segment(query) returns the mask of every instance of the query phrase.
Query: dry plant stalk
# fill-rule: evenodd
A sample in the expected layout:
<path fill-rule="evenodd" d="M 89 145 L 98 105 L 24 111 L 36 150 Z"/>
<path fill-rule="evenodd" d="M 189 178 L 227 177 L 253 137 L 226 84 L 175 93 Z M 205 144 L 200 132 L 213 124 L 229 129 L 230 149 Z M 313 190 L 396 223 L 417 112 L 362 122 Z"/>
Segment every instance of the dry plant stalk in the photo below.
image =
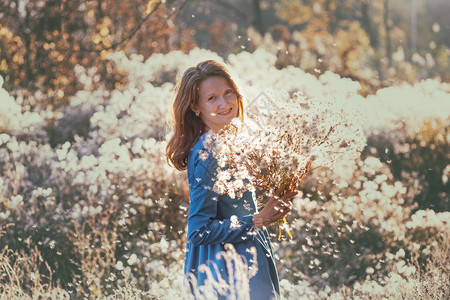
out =
<path fill-rule="evenodd" d="M 109 275 L 113 267 L 116 263 L 115 253 L 116 249 L 117 231 L 117 224 L 113 223 L 114 226 L 112 230 L 106 226 L 98 230 L 95 224 L 99 222 L 103 224 L 110 224 L 110 215 L 106 214 L 98 214 L 97 216 L 101 220 L 97 220 L 94 216 L 81 224 L 75 221 L 73 223 L 74 230 L 69 233 L 69 238 L 78 249 L 78 251 L 81 255 L 81 266 L 83 286 L 89 288 L 90 292 L 96 295 L 100 295 L 102 291 L 102 281 L 105 276 Z"/>

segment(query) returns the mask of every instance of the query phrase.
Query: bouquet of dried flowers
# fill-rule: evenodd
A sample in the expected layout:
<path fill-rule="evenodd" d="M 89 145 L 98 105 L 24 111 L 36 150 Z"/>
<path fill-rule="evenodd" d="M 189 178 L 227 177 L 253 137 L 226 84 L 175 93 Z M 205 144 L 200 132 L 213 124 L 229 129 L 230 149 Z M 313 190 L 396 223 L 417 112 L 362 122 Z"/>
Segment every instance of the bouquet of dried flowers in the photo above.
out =
<path fill-rule="evenodd" d="M 214 187 L 215 191 L 221 194 L 227 194 L 232 198 L 239 197 L 246 191 L 262 190 L 266 192 L 257 197 L 257 203 L 260 208 L 265 206 L 265 202 L 280 186 L 287 186 L 286 192 L 295 190 L 305 177 L 312 169 L 320 167 L 330 167 L 344 155 L 358 157 L 366 142 L 358 117 L 357 111 L 348 103 L 334 99 L 310 99 L 297 92 L 292 97 L 259 99 L 257 103 L 253 103 L 246 112 L 245 123 L 238 118 L 234 119 L 229 126 L 217 133 L 211 132 L 205 140 L 205 145 L 210 149 L 218 164 L 218 171 Z M 292 237 L 287 222 L 284 218 L 277 223 L 278 236 L 280 240 L 282 228 Z"/>

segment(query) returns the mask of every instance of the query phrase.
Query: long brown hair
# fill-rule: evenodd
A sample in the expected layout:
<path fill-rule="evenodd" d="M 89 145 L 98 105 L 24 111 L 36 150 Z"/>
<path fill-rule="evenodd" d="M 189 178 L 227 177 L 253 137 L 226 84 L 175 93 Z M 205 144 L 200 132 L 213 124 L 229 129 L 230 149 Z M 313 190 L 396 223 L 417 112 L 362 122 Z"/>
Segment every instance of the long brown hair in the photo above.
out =
<path fill-rule="evenodd" d="M 221 64 L 213 60 L 206 60 L 193 67 L 188 68 L 184 73 L 181 79 L 176 86 L 173 107 L 174 124 L 173 125 L 173 135 L 166 148 L 166 155 L 169 162 L 178 170 L 185 170 L 187 167 L 187 159 L 190 151 L 197 140 L 206 129 L 206 127 L 200 117 L 197 117 L 191 108 L 191 104 L 197 105 L 199 100 L 199 87 L 202 81 L 211 77 L 223 77 L 234 91 L 237 97 L 238 105 L 238 116 L 243 120 L 243 97 L 236 84 L 233 80 L 229 71 Z"/>

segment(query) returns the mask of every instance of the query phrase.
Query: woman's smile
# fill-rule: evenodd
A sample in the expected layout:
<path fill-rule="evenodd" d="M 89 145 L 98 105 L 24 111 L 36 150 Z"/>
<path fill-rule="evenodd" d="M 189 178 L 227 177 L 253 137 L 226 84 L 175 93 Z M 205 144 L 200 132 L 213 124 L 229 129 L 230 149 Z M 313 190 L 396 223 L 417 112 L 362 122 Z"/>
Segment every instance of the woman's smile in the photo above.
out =
<path fill-rule="evenodd" d="M 224 116 L 228 116 L 231 112 L 232 111 L 232 107 L 230 107 L 230 108 L 222 112 L 219 112 L 218 115 Z"/>

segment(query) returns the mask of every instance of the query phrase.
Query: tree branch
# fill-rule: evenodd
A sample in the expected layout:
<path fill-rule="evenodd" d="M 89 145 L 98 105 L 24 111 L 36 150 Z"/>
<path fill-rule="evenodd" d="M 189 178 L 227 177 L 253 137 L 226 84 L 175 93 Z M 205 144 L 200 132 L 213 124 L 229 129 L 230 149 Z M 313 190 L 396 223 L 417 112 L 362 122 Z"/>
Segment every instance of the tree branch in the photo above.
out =
<path fill-rule="evenodd" d="M 115 49 L 117 47 L 130 40 L 137 32 L 142 26 L 154 13 L 159 8 L 162 3 L 163 2 L 159 2 L 155 7 L 146 17 L 142 19 L 138 25 L 125 37 L 121 40 L 115 43 L 114 43 L 108 47 L 105 47 L 101 49 L 82 49 L 77 52 L 99 52 L 107 50 Z M 172 10 L 172 12 L 165 17 L 164 23 L 173 15 L 174 15 L 176 10 Z M 188 1 L 184 0 L 180 6 L 178 10 L 182 10 Z"/>
<path fill-rule="evenodd" d="M 238 17 L 244 20 L 248 21 L 249 19 L 248 15 L 242 12 L 242 10 L 229 3 L 228 1 L 218 0 L 200 0 L 200 2 L 205 2 L 214 3 L 228 10 L 232 13 L 236 15 Z"/>

